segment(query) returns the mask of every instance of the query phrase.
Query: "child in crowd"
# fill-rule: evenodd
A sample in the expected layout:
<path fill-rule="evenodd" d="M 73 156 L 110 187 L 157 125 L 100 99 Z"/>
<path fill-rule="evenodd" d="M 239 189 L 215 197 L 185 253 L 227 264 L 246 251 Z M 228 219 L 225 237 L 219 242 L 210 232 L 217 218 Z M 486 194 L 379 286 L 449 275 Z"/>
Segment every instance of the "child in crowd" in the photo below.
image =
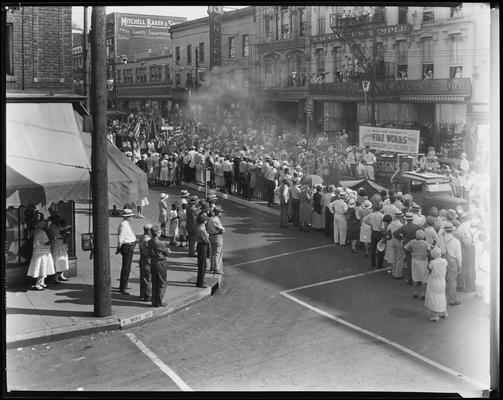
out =
<path fill-rule="evenodd" d="M 433 312 L 433 314 L 429 319 L 432 321 L 437 321 L 441 318 L 447 318 L 448 315 L 446 309 L 446 275 L 447 261 L 441 257 L 441 249 L 437 247 L 430 251 L 432 260 L 429 263 L 428 267 L 429 275 L 427 281 L 425 304 L 425 306 Z"/>
<path fill-rule="evenodd" d="M 169 227 L 168 236 L 170 239 L 170 243 L 168 243 L 172 246 L 175 246 L 176 244 L 175 240 L 178 235 L 178 228 L 179 224 L 178 215 L 178 207 L 176 203 L 173 203 L 171 207 L 172 207 L 169 213 Z"/>
<path fill-rule="evenodd" d="M 424 230 L 420 229 L 415 232 L 416 238 L 407 243 L 404 247 L 404 250 L 411 252 L 411 269 L 413 282 L 418 286 L 421 291 L 421 298 L 425 300 L 425 292 L 428 276 L 428 272 L 427 268 L 428 264 L 428 252 L 432 247 L 425 239 Z M 414 297 L 418 298 L 418 292 L 414 290 Z"/>

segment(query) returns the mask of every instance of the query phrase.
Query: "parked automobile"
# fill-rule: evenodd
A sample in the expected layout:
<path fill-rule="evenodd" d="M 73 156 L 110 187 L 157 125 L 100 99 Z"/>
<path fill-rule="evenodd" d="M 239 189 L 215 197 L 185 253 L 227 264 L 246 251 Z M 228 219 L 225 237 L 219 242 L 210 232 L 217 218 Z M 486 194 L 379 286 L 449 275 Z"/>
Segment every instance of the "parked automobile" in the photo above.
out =
<path fill-rule="evenodd" d="M 409 171 L 402 174 L 399 179 L 402 193 L 409 193 L 413 196 L 413 201 L 420 205 L 425 211 L 435 206 L 439 209 L 456 209 L 460 204 L 466 210 L 468 205 L 468 201 L 454 196 L 453 190 L 449 178 L 442 175 L 430 173 L 421 173 Z"/>

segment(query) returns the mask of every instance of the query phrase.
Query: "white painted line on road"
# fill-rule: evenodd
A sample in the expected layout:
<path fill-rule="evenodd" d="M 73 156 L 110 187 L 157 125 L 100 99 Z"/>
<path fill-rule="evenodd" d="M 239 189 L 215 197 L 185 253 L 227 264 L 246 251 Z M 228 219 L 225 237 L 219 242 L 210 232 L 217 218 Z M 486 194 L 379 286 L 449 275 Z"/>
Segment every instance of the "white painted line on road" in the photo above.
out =
<path fill-rule="evenodd" d="M 419 354 L 399 344 L 379 335 L 367 330 L 326 312 L 298 299 L 284 291 L 279 293 L 280 294 L 317 313 L 355 330 L 396 348 L 404 352 L 409 355 L 418 359 L 451 375 L 463 380 L 480 389 L 486 389 L 487 385 L 460 373 Z"/>
<path fill-rule="evenodd" d="M 359 277 L 384 271 L 392 269 L 389 266 L 388 268 L 384 268 L 380 269 L 353 275 L 343 277 L 321 282 L 316 283 L 298 287 L 291 289 L 286 290 L 280 293 L 287 293 L 303 289 L 322 285 L 340 281 L 353 278 Z"/>
<path fill-rule="evenodd" d="M 299 250 L 294 251 L 280 254 L 259 259 L 246 261 L 228 266 L 231 267 L 243 266 L 243 265 L 255 263 L 286 256 L 299 253 L 304 252 L 315 250 L 323 248 L 330 247 L 334 246 L 336 244 L 328 244 L 330 245 L 325 245 Z"/>
<path fill-rule="evenodd" d="M 174 371 L 165 364 L 148 348 L 133 334 L 128 332 L 125 333 L 130 340 L 148 357 L 167 375 L 168 375 L 179 388 L 184 391 L 193 391 Z"/>

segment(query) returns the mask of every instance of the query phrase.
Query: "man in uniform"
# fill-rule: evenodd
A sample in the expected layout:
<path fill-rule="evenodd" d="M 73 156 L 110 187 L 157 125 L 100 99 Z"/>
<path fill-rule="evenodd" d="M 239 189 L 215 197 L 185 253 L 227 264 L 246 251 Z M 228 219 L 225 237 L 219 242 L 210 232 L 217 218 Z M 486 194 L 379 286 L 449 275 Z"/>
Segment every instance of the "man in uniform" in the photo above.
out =
<path fill-rule="evenodd" d="M 152 238 L 148 242 L 148 248 L 151 261 L 152 298 L 152 307 L 163 307 L 167 305 L 163 301 L 166 289 L 167 281 L 167 268 L 168 264 L 166 258 L 170 252 L 168 246 L 162 241 L 158 237 L 160 230 L 160 226 L 154 226 L 150 229 Z"/>

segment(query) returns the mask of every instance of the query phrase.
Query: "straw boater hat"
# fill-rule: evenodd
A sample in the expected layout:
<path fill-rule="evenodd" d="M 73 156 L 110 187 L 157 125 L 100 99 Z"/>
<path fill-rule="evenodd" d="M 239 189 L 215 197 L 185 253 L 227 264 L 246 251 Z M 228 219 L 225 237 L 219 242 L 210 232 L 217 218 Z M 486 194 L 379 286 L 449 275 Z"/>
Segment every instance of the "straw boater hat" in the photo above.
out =
<path fill-rule="evenodd" d="M 399 211 L 395 212 L 394 216 L 395 214 L 395 218 L 396 217 L 398 218 L 403 216 L 403 212 L 402 211 Z"/>
<path fill-rule="evenodd" d="M 168 198 L 169 198 L 169 195 L 165 194 L 166 193 L 161 193 L 160 196 L 161 199 Z"/>
<path fill-rule="evenodd" d="M 189 192 L 186 190 L 181 190 L 180 195 L 182 197 L 187 197 L 189 196 Z"/>
<path fill-rule="evenodd" d="M 362 208 L 365 209 L 370 209 L 372 208 L 372 204 L 369 200 L 365 200 L 362 205 Z"/>
<path fill-rule="evenodd" d="M 421 208 L 418 204 L 414 203 L 413 202 L 411 209 L 413 211 L 420 211 L 421 209 Z"/>
<path fill-rule="evenodd" d="M 189 200 L 189 204 L 195 204 L 199 202 L 199 199 L 197 195 L 193 195 Z"/>
<path fill-rule="evenodd" d="M 412 220 L 414 219 L 414 215 L 410 212 L 408 212 L 405 214 L 405 218 L 403 218 L 407 221 Z"/>
<path fill-rule="evenodd" d="M 123 212 L 122 216 L 125 217 L 132 217 L 134 215 L 132 210 L 127 208 L 123 210 Z"/>
<path fill-rule="evenodd" d="M 208 203 L 210 201 L 216 200 L 219 198 L 214 194 L 209 194 L 211 195 L 208 195 L 207 199 Z"/>
<path fill-rule="evenodd" d="M 454 227 L 452 223 L 447 221 L 447 222 L 444 223 L 444 230 L 447 232 L 452 232 L 454 229 Z"/>

